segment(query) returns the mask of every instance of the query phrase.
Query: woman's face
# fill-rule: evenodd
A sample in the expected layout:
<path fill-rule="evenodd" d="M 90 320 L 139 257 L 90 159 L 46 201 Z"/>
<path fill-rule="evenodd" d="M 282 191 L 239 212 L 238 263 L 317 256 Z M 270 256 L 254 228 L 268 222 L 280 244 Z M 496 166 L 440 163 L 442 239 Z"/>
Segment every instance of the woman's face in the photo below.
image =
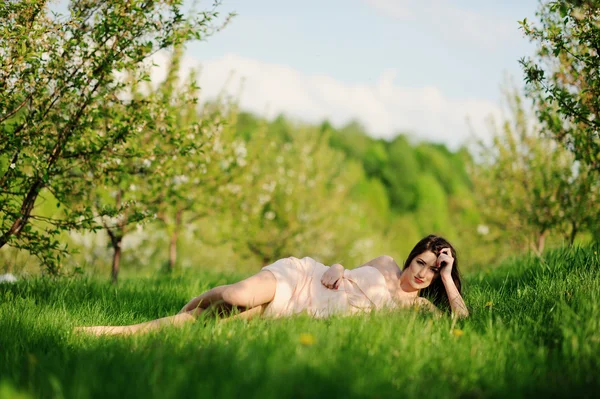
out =
<path fill-rule="evenodd" d="M 402 272 L 408 274 L 407 276 L 409 284 L 416 289 L 423 289 L 429 286 L 433 280 L 439 276 L 439 268 L 437 264 L 437 257 L 432 251 L 425 251 L 425 252 L 414 257 L 409 266 Z"/>

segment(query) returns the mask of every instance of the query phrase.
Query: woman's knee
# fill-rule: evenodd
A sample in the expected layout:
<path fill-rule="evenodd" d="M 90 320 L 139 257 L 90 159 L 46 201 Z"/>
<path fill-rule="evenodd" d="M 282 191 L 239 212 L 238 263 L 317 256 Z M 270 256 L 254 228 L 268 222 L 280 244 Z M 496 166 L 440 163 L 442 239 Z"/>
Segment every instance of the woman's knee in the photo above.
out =
<path fill-rule="evenodd" d="M 276 282 L 275 278 L 271 272 L 263 271 L 255 275 L 242 281 L 231 285 L 224 289 L 221 295 L 223 300 L 230 305 L 249 308 L 271 302 L 275 294 Z"/>

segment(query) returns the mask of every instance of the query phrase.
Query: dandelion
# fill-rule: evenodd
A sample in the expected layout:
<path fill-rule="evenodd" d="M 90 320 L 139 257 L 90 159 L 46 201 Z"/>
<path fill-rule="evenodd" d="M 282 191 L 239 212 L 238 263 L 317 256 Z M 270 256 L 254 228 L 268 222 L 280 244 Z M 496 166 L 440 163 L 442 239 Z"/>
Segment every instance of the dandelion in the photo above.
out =
<path fill-rule="evenodd" d="M 315 344 L 316 343 L 316 339 L 314 336 L 314 335 L 307 333 L 302 333 L 301 335 L 300 333 L 299 339 L 300 343 L 305 346 L 311 346 Z"/>
<path fill-rule="evenodd" d="M 269 211 L 265 213 L 265 218 L 268 220 L 273 220 L 275 218 L 276 214 L 272 211 Z"/>
<path fill-rule="evenodd" d="M 488 308 L 492 307 L 493 303 L 492 301 L 488 301 L 487 303 L 486 301 L 485 307 L 489 307 Z"/>
<path fill-rule="evenodd" d="M 453 335 L 457 337 L 459 337 L 463 335 L 464 335 L 464 331 L 460 329 L 453 329 L 452 332 Z"/>

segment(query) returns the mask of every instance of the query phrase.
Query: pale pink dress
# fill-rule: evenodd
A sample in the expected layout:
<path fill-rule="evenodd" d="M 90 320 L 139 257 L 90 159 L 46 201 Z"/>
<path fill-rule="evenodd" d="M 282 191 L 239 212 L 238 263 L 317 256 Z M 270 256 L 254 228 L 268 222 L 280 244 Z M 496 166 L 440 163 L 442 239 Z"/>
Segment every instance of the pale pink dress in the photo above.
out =
<path fill-rule="evenodd" d="M 346 315 L 394 306 L 392 299 L 387 288 L 385 278 L 378 270 L 370 266 L 365 266 L 351 270 L 344 270 L 342 282 L 337 290 L 326 288 L 321 282 L 321 277 L 330 268 L 309 257 L 301 258 L 290 257 L 281 259 L 263 268 L 273 273 L 277 281 L 276 292 L 273 300 L 265 309 L 264 316 L 271 317 L 280 317 L 305 312 L 314 317 L 321 318 L 336 314 Z"/>

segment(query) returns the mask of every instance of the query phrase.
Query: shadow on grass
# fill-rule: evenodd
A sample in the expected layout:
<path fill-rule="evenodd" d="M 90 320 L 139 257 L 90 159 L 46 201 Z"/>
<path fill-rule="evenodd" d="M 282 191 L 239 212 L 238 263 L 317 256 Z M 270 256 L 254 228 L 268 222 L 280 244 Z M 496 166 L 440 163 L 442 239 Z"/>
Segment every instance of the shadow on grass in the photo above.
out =
<path fill-rule="evenodd" d="M 203 398 L 224 397 L 255 397 L 266 398 L 293 397 L 302 398 L 325 397 L 353 397 L 350 385 L 342 375 L 335 379 L 303 363 L 291 363 L 282 368 L 274 369 L 269 363 L 267 353 L 256 354 L 240 352 L 240 348 L 217 342 L 202 347 L 189 341 L 184 345 L 178 344 L 178 334 L 159 334 L 140 337 L 84 337 L 72 336 L 66 331 L 44 331 L 33 334 L 22 326 L 12 325 L 11 329 L 19 338 L 20 344 L 16 346 L 6 335 L 0 337 L 0 347 L 9 349 L 1 354 L 0 373 L 3 379 L 19 390 L 28 391 L 36 397 L 99 398 L 113 397 L 142 398 L 199 397 Z M 384 391 L 395 392 L 392 386 L 387 386 Z M 197 325 L 187 330 L 193 332 Z M 354 372 L 349 370 L 349 377 Z"/>

